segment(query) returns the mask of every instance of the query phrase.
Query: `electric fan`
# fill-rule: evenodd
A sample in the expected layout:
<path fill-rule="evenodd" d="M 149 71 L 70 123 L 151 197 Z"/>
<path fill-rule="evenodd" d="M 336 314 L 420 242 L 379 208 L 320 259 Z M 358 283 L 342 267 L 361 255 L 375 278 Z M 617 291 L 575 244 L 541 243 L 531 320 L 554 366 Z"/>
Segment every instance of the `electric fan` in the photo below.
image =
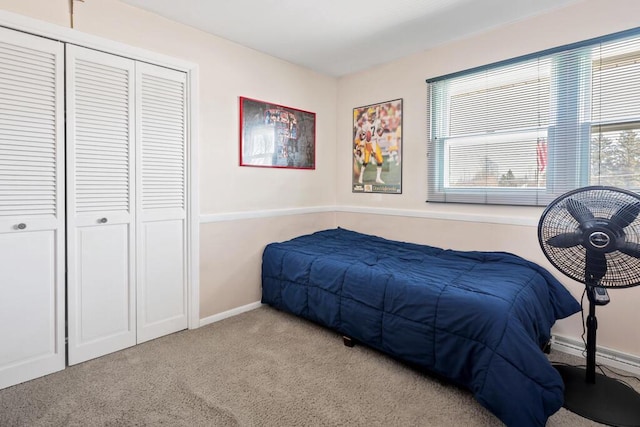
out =
<path fill-rule="evenodd" d="M 632 192 L 613 187 L 599 186 L 589 186 L 568 192 L 551 202 L 543 212 L 538 225 L 538 238 L 543 252 L 549 261 L 561 272 L 571 278 L 585 284 L 589 305 L 589 312 L 586 323 L 587 334 L 586 351 L 587 369 L 569 366 L 556 365 L 565 383 L 565 408 L 589 419 L 610 425 L 627 426 L 640 426 L 640 395 L 627 385 L 617 380 L 595 372 L 597 319 L 595 314 L 596 306 L 609 303 L 608 288 L 625 288 L 640 285 L 640 196 Z"/>

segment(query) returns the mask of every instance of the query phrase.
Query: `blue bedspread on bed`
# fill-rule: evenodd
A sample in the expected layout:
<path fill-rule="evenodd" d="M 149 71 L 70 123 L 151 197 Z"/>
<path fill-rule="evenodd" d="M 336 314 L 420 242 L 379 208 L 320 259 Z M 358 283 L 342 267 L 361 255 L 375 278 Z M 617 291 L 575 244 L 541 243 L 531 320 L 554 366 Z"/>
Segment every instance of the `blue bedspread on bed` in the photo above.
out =
<path fill-rule="evenodd" d="M 401 359 L 428 369 L 470 389 L 478 401 L 509 426 L 542 426 L 563 404 L 563 381 L 539 347 L 550 339 L 550 330 L 556 319 L 564 318 L 580 310 L 579 304 L 557 280 L 542 267 L 511 254 L 499 252 L 461 252 L 389 240 L 342 229 L 333 229 L 299 237 L 286 242 L 268 244 L 263 255 L 262 278 L 263 293 L 262 302 L 309 319 Z"/>

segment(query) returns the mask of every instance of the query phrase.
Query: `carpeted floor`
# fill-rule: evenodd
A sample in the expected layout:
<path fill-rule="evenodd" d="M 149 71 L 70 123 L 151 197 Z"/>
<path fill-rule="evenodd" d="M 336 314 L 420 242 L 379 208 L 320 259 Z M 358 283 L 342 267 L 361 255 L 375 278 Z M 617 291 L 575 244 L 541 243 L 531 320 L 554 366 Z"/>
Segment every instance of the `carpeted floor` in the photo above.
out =
<path fill-rule="evenodd" d="M 68 368 L 63 371 L 0 391 L 0 426 L 262 426 L 501 426 L 500 422 L 474 400 L 470 393 L 439 381 L 364 346 L 344 347 L 340 335 L 309 322 L 267 307 L 263 307 L 195 330 L 181 332 Z M 549 419 L 548 427 L 598 425 L 562 409 Z M 553 352 L 550 358 L 570 363 L 582 363 L 581 359 Z"/>

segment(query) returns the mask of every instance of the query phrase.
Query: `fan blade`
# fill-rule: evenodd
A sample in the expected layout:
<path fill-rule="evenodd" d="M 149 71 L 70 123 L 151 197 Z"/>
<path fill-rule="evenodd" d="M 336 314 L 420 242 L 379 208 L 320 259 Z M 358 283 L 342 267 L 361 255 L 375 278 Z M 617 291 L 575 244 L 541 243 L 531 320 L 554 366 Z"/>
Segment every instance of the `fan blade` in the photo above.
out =
<path fill-rule="evenodd" d="M 559 248 L 569 248 L 581 244 L 583 236 L 581 232 L 577 231 L 570 233 L 563 233 L 550 238 L 545 242 L 551 246 Z"/>
<path fill-rule="evenodd" d="M 566 203 L 566 208 L 573 218 L 581 225 L 590 220 L 594 220 L 594 216 L 585 205 L 578 201 L 570 198 Z"/>
<path fill-rule="evenodd" d="M 620 227 L 621 228 L 625 228 L 635 220 L 640 212 L 640 203 L 636 202 L 635 203 L 626 205 L 617 210 L 611 218 L 611 223 Z"/>
<path fill-rule="evenodd" d="M 619 251 L 627 255 L 631 256 L 635 258 L 640 258 L 640 244 L 635 243 L 631 242 L 625 242 L 622 246 L 618 248 Z"/>
<path fill-rule="evenodd" d="M 606 257 L 604 253 L 587 250 L 586 255 L 585 278 L 587 283 L 595 284 L 601 280 L 605 275 L 607 271 L 607 262 Z"/>

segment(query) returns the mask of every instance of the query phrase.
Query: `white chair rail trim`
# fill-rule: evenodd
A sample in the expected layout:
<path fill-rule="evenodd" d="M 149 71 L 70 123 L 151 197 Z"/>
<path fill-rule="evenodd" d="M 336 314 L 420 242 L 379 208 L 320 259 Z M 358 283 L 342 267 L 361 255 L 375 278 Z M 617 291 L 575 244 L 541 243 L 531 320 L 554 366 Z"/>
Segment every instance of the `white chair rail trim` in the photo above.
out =
<path fill-rule="evenodd" d="M 250 211 L 234 212 L 214 214 L 200 214 L 200 224 L 219 222 L 283 216 L 333 212 L 338 212 L 394 216 L 471 222 L 538 227 L 538 217 L 518 217 L 501 215 L 470 214 L 458 212 L 438 212 L 423 210 L 386 208 L 353 206 L 318 206 L 316 207 L 308 207 Z"/>

